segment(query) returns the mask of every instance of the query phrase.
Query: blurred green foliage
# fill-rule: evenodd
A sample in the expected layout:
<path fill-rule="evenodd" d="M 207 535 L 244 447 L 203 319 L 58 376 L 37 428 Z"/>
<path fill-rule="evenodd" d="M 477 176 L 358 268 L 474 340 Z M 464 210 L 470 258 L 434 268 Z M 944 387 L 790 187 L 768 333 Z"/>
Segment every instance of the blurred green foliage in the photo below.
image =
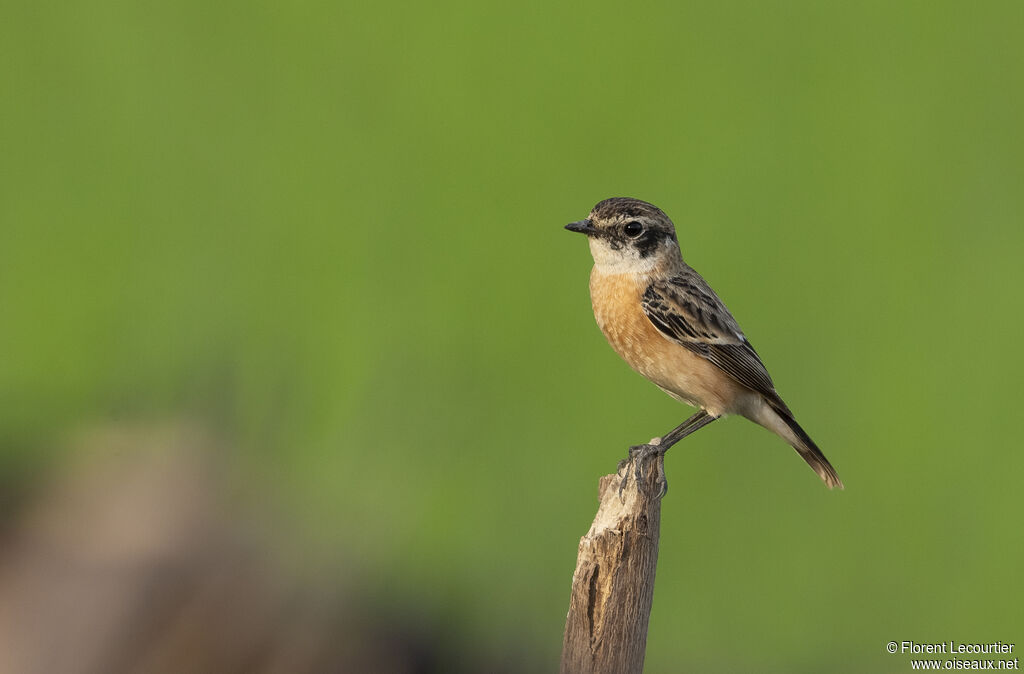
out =
<path fill-rule="evenodd" d="M 288 510 L 314 545 L 359 562 L 382 596 L 445 622 L 455 653 L 523 647 L 552 662 L 557 658 L 578 539 L 594 514 L 597 482 L 634 443 L 664 432 L 690 413 L 620 363 L 595 328 L 587 296 L 588 250 L 561 227 L 607 196 L 635 196 L 659 204 L 677 223 L 685 258 L 715 285 L 762 354 L 782 393 L 848 485 L 844 493 L 828 493 L 792 450 L 745 420 L 714 424 L 670 453 L 659 573 L 648 648 L 648 671 L 759 672 L 904 671 L 910 664 L 883 651 L 887 640 L 1020 642 L 1023 551 L 1020 436 L 1024 163 L 1024 6 L 1017 2 L 563 3 L 140 3 L 75 1 L 8 6 L 0 29 L 0 468 L 9 480 L 60 459 L 56 439 L 79 424 L 188 415 L 225 429 L 238 449 L 232 460 L 241 492 Z"/>

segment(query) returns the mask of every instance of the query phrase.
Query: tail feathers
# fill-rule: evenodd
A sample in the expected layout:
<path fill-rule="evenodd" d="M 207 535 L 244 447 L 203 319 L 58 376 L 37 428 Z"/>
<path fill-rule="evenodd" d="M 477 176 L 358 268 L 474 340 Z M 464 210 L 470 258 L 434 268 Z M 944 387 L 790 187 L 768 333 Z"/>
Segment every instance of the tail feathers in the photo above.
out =
<path fill-rule="evenodd" d="M 825 483 L 830 488 L 844 489 L 844 485 L 834 469 L 822 452 L 795 420 L 789 410 L 772 405 L 773 409 L 795 436 L 796 442 L 790 442 L 800 455 Z"/>

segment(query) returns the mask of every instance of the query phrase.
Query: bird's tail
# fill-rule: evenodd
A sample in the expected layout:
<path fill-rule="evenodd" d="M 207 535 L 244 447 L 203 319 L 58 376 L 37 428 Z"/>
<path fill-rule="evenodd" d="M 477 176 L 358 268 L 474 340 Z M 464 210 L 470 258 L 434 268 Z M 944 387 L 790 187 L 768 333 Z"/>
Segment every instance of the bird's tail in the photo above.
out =
<path fill-rule="evenodd" d="M 837 487 L 844 490 L 844 486 L 833 467 L 818 447 L 796 421 L 790 411 L 784 406 L 780 407 L 774 403 L 769 403 L 770 408 L 785 425 L 785 429 L 775 428 L 764 424 L 787 440 L 807 463 L 820 477 L 830 489 Z"/>

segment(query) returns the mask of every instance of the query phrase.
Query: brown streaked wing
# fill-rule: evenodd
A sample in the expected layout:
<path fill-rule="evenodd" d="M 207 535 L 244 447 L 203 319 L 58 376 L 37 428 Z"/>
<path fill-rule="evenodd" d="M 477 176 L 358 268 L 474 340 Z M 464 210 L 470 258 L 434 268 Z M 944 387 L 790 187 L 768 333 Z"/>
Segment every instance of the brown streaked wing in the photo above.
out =
<path fill-rule="evenodd" d="M 753 347 L 746 339 L 732 315 L 703 278 L 690 268 L 667 281 L 656 281 L 649 285 L 642 298 L 643 312 L 655 327 L 668 338 L 709 361 L 738 382 L 784 406 L 765 367 Z"/>

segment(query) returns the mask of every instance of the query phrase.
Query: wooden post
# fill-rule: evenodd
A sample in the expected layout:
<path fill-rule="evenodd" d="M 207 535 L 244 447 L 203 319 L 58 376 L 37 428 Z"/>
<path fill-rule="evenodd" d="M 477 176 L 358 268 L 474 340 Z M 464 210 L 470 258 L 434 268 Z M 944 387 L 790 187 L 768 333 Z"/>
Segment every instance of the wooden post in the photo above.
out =
<path fill-rule="evenodd" d="M 643 668 L 649 618 L 652 603 L 660 533 L 660 503 L 654 461 L 646 462 L 639 490 L 632 461 L 620 471 L 630 476 L 620 498 L 619 488 L 622 479 L 617 473 L 601 477 L 599 487 L 599 507 L 591 528 L 580 541 L 577 564 L 573 577 L 570 605 L 565 628 L 560 673 L 565 674 L 641 673 Z"/>

